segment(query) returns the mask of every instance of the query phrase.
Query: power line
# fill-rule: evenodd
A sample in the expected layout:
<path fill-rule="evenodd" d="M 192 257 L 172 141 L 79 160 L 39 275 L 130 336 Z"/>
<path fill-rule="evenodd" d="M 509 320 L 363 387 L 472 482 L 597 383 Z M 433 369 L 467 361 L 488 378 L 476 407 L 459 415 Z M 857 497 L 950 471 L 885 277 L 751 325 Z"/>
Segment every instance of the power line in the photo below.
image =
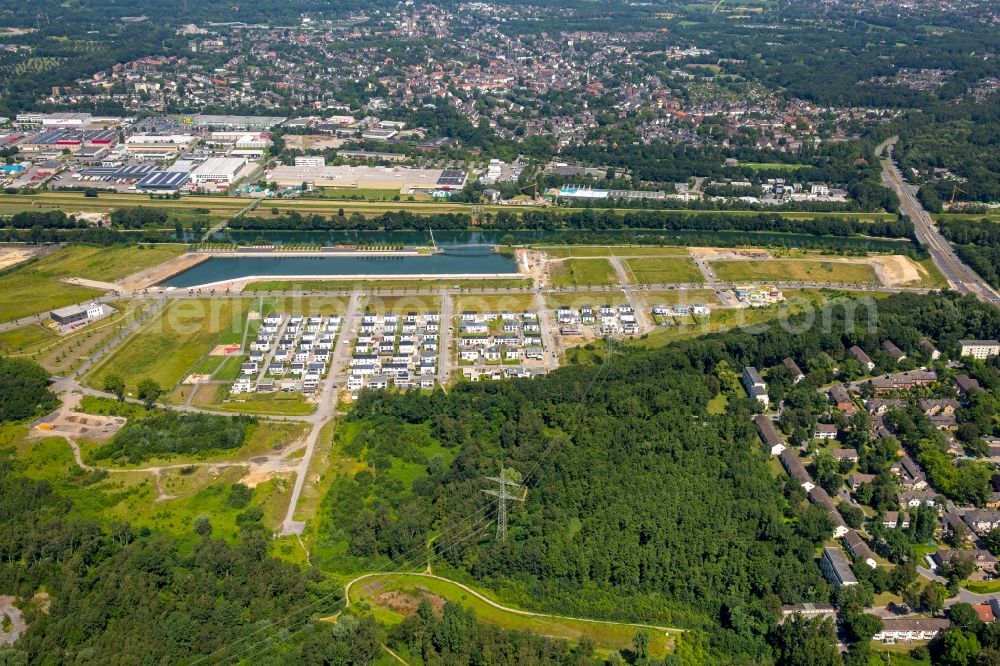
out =
<path fill-rule="evenodd" d="M 319 605 L 330 599 L 336 593 L 331 593 L 304 606 L 274 621 L 252 633 L 226 645 L 205 656 L 196 659 L 191 665 L 198 664 L 215 656 L 238 643 L 244 642 L 290 619 L 294 616 Z M 281 638 L 268 635 L 250 645 L 245 646 L 235 653 L 221 657 L 224 661 L 216 663 L 227 663 L 234 658 L 240 659 L 258 654 L 270 646 L 264 644 L 287 642 L 308 628 L 310 623 L 305 623 L 301 628 L 289 635 Z M 604 362 L 591 378 L 585 390 L 586 399 L 581 406 L 586 410 L 594 400 L 592 391 L 598 383 L 606 380 L 606 370 L 612 359 L 611 339 L 606 339 Z M 500 492 L 491 489 L 482 491 L 498 498 L 498 507 L 503 513 L 503 531 L 504 537 L 506 532 L 506 498 L 524 502 L 524 497 L 511 496 L 501 499 L 501 495 L 511 495 L 505 491 L 508 486 L 522 487 L 523 486 L 504 479 L 502 469 L 499 477 L 488 477 L 488 480 L 500 482 Z M 537 478 L 549 456 L 564 439 L 554 437 L 522 481 L 525 486 Z M 451 551 L 478 534 L 488 521 L 481 520 L 469 526 L 469 533 L 451 543 L 438 554 Z M 403 571 L 402 561 L 393 575 L 386 578 L 391 581 L 417 571 L 426 562 L 422 561 L 415 571 Z M 577 429 L 571 437 L 575 437 L 584 426 L 583 420 L 579 419 Z M 484 512 L 486 508 L 481 508 L 469 517 L 470 524 L 476 516 Z M 402 559 L 419 549 L 415 548 L 409 552 L 393 559 Z M 499 539 L 501 522 L 498 511 L 497 531 Z M 414 515 L 428 512 L 425 508 L 419 508 Z M 428 561 L 434 555 L 429 553 Z M 346 596 L 342 601 L 346 604 Z M 443 533 L 438 535 L 439 540 Z"/>
<path fill-rule="evenodd" d="M 500 472 L 498 477 L 487 477 L 488 481 L 499 483 L 499 490 L 489 489 L 482 490 L 483 493 L 497 498 L 497 517 L 496 540 L 502 542 L 506 540 L 507 526 L 507 509 L 506 502 L 509 500 L 520 501 L 524 500 L 523 496 L 514 495 L 507 491 L 507 487 L 516 488 L 521 488 L 520 484 L 515 483 L 505 478 L 502 463 L 500 467 Z"/>

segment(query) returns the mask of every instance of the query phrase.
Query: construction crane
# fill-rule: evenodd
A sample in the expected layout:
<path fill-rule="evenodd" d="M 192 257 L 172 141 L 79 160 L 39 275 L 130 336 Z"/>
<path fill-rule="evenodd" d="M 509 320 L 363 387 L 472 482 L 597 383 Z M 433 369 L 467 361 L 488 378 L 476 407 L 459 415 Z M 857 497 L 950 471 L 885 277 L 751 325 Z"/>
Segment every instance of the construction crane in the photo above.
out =
<path fill-rule="evenodd" d="M 968 195 L 969 193 L 962 189 L 958 187 L 957 183 L 953 183 L 953 191 L 949 203 L 949 207 L 954 204 L 956 197 L 958 192 L 962 192 L 964 194 Z"/>

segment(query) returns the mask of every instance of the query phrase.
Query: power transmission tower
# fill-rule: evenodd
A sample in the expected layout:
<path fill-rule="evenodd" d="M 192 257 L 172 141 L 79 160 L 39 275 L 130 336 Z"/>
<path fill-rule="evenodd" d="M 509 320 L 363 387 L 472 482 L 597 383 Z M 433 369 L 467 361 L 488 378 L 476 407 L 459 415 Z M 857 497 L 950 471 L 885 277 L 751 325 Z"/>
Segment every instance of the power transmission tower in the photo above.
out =
<path fill-rule="evenodd" d="M 522 488 L 519 484 L 513 482 L 505 478 L 503 474 L 503 469 L 501 465 L 499 477 L 487 477 L 488 480 L 499 484 L 499 489 L 488 489 L 481 491 L 487 494 L 497 498 L 497 517 L 496 540 L 501 542 L 505 540 L 507 529 L 507 507 L 506 503 L 508 500 L 523 501 L 523 497 L 512 494 L 508 492 L 508 488 Z"/>

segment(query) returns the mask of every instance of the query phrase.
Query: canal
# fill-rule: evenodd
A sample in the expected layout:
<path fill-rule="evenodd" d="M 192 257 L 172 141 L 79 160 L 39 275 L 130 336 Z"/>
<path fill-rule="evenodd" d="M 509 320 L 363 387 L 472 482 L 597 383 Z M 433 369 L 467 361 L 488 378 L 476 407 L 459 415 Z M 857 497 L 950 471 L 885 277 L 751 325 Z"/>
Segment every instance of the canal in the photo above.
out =
<path fill-rule="evenodd" d="M 515 259 L 511 255 L 488 252 L 463 252 L 456 248 L 457 252 L 448 252 L 430 255 L 389 257 L 340 256 L 252 256 L 214 257 L 164 281 L 160 286 L 184 288 L 249 277 L 279 277 L 308 276 L 337 278 L 347 276 L 472 275 L 517 274 Z"/>

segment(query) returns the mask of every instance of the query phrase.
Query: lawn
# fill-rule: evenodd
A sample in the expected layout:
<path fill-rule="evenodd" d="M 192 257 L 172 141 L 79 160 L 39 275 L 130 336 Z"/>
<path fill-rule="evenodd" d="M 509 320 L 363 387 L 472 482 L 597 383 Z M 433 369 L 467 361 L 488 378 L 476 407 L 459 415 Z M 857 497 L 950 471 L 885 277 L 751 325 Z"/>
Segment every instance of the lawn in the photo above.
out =
<path fill-rule="evenodd" d="M 586 286 L 618 284 L 618 277 L 612 265 L 608 260 L 601 258 L 572 258 L 549 263 L 553 286 Z"/>
<path fill-rule="evenodd" d="M 793 163 L 761 162 L 740 162 L 737 167 L 747 168 L 755 171 L 768 170 L 793 171 L 804 168 L 809 168 L 809 164 Z"/>
<path fill-rule="evenodd" d="M 851 284 L 874 284 L 878 282 L 875 273 L 870 264 L 858 262 L 835 261 L 789 260 L 774 259 L 770 260 L 722 261 L 710 262 L 719 280 L 732 282 L 751 281 L 809 281 Z"/>
<path fill-rule="evenodd" d="M 332 199 L 338 200 L 343 199 L 361 199 L 371 201 L 387 201 L 405 199 L 410 195 L 402 196 L 399 189 L 355 188 L 322 188 L 317 198 Z"/>
<path fill-rule="evenodd" d="M 673 290 L 641 291 L 637 292 L 649 309 L 656 305 L 706 304 L 713 308 L 719 306 L 718 296 L 712 289 L 677 289 Z"/>
<path fill-rule="evenodd" d="M 453 312 L 460 313 L 465 311 L 482 312 L 500 312 L 504 311 L 521 312 L 525 310 L 536 310 L 534 295 L 525 294 L 470 294 L 468 295 L 458 295 L 453 298 Z"/>
<path fill-rule="evenodd" d="M 357 582 L 350 590 L 351 603 L 357 605 L 363 600 L 370 609 L 372 604 L 388 612 L 380 614 L 383 620 L 402 620 L 402 615 L 380 606 L 374 596 L 390 590 L 395 590 L 410 596 L 431 595 L 459 603 L 473 610 L 479 620 L 511 630 L 526 631 L 541 635 L 577 641 L 584 636 L 589 637 L 600 652 L 618 651 L 629 648 L 636 633 L 643 628 L 641 625 L 550 616 L 529 616 L 494 607 L 450 581 L 414 574 L 394 573 L 374 576 Z M 649 628 L 651 657 L 662 659 L 672 647 L 672 636 L 679 634 L 679 630 Z"/>
<path fill-rule="evenodd" d="M 241 374 L 241 365 L 247 358 L 242 355 L 233 355 L 225 358 L 222 364 L 216 370 L 212 377 L 213 380 L 227 381 L 233 381 Z M 219 357 L 210 357 L 217 362 Z"/>
<path fill-rule="evenodd" d="M 726 408 L 728 401 L 728 399 L 725 393 L 720 392 L 706 404 L 706 413 L 710 415 L 717 415 L 725 413 Z"/>
<path fill-rule="evenodd" d="M 624 267 L 630 282 L 634 284 L 657 284 L 700 283 L 704 282 L 704 277 L 691 258 L 677 257 L 675 258 L 636 258 L 624 260 Z"/>
<path fill-rule="evenodd" d="M 183 379 L 196 364 L 217 344 L 237 343 L 242 339 L 245 312 L 250 301 L 243 299 L 186 299 L 173 301 L 135 334 L 124 342 L 88 375 L 87 380 L 90 385 L 100 388 L 108 375 L 117 374 L 133 389 L 142 378 L 151 378 L 164 388 L 171 387 Z"/>
<path fill-rule="evenodd" d="M 94 298 L 103 294 L 100 290 L 61 283 L 57 280 L 61 275 L 49 275 L 44 261 L 39 261 L 20 268 L 0 277 L 0 323 L 19 319 Z"/>
<path fill-rule="evenodd" d="M 927 258 L 917 262 L 921 273 L 920 285 L 933 289 L 946 289 L 949 287 L 947 280 L 935 264 L 932 258 Z"/>
<path fill-rule="evenodd" d="M 961 586 L 977 594 L 992 594 L 1000 592 L 1000 580 L 995 580 L 991 581 L 964 581 Z"/>
<path fill-rule="evenodd" d="M 151 246 L 146 250 L 135 247 L 99 247 L 76 245 L 62 248 L 40 259 L 0 276 L 0 322 L 11 321 L 90 299 L 103 294 L 100 290 L 59 282 L 62 278 L 77 277 L 101 281 L 113 281 L 135 272 L 158 264 L 183 252 L 184 246 L 170 244 Z"/>
<path fill-rule="evenodd" d="M 584 306 L 596 306 L 606 305 L 618 306 L 629 302 L 627 296 L 620 290 L 601 292 L 546 293 L 545 298 L 547 306 L 553 309 L 563 306 L 578 309 Z"/>
<path fill-rule="evenodd" d="M 299 296 L 278 296 L 264 299 L 262 315 L 274 313 L 293 315 L 310 315 L 318 313 L 324 315 L 342 314 L 346 311 L 349 297 Z"/>
<path fill-rule="evenodd" d="M 8 355 L 21 352 L 30 348 L 44 346 L 57 340 L 58 336 L 50 330 L 39 324 L 32 324 L 0 333 L 0 354 Z"/>
<path fill-rule="evenodd" d="M 160 264 L 187 252 L 187 246 L 182 244 L 158 244 L 152 245 L 99 247 L 79 245 L 68 246 L 44 258 L 41 262 L 51 274 L 63 277 L 80 277 L 93 280 L 112 282 L 132 274 Z"/>
<path fill-rule="evenodd" d="M 371 295 L 364 299 L 361 310 L 381 314 L 394 313 L 398 315 L 410 312 L 441 312 L 441 298 L 435 294 L 402 296 L 385 296 Z"/>

